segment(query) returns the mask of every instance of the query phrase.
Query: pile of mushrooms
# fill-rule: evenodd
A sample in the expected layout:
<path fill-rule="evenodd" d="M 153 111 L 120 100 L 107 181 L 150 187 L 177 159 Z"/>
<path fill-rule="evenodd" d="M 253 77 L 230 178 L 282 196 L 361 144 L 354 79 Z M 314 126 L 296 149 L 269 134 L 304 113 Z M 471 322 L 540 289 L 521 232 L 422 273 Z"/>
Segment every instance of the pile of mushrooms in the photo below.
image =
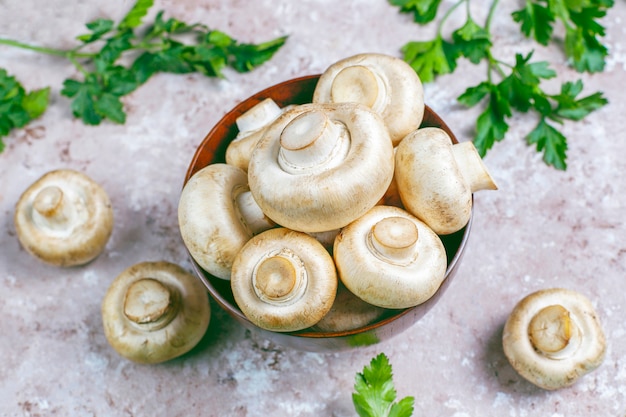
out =
<path fill-rule="evenodd" d="M 356 55 L 332 64 L 319 78 L 311 102 L 280 108 L 268 97 L 236 119 L 239 133 L 226 150 L 226 163 L 213 163 L 195 173 L 183 187 L 178 212 L 181 236 L 195 262 L 214 277 L 230 280 L 234 299 L 244 315 L 259 328 L 280 332 L 291 332 L 309 328 L 321 331 L 342 331 L 364 326 L 379 318 L 386 309 L 403 309 L 423 303 L 435 293 L 445 277 L 447 258 L 440 236 L 461 230 L 468 223 L 474 191 L 497 188 L 471 142 L 455 145 L 443 129 L 420 128 L 425 110 L 422 85 L 415 71 L 402 59 L 374 53 Z"/>

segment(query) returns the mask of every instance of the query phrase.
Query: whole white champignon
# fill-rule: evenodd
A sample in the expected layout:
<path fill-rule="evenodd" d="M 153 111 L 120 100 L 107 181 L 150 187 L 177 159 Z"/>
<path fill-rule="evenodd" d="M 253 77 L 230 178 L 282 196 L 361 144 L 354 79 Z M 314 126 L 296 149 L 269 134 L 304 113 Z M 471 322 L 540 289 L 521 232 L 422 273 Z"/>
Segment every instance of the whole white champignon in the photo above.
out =
<path fill-rule="evenodd" d="M 333 255 L 340 279 L 351 292 L 366 302 L 383 308 L 396 309 L 412 307 L 422 303 L 432 297 L 444 280 L 447 266 L 446 251 L 440 238 L 425 224 L 401 208 L 389 206 L 376 206 L 367 213 L 341 230 L 335 241 Z"/>
<path fill-rule="evenodd" d="M 392 179 L 394 170 L 393 149 L 387 130 L 380 116 L 364 106 L 355 103 L 321 104 L 310 103 L 296 106 L 284 112 L 266 131 L 253 152 L 248 169 L 248 179 L 251 193 L 265 214 L 276 223 L 291 229 L 306 232 L 323 232 L 341 228 L 360 216 L 376 204 L 386 191 Z"/>
<path fill-rule="evenodd" d="M 484 189 L 496 190 L 497 186 L 477 152 L 472 142 L 453 144 L 449 136 L 443 129 L 432 127 L 419 129 L 406 136 L 397 147 L 395 157 L 395 179 L 401 200 L 406 210 L 422 220 L 438 234 L 443 235 L 453 233 L 463 228 L 469 220 L 472 207 L 472 193 Z"/>
<path fill-rule="evenodd" d="M 606 341 L 597 315 L 589 299 L 572 289 L 552 288 L 537 291 L 528 295 L 517 303 L 505 324 L 502 341 L 504 352 L 512 366 L 520 375 L 532 383 L 546 390 L 554 390 L 572 385 L 582 376 L 596 369 L 603 361 L 606 348 Z"/>
<path fill-rule="evenodd" d="M 198 279 L 177 265 L 163 261 L 157 262 L 143 262 L 129 267 L 116 277 L 105 294 L 101 309 L 105 336 L 110 345 L 122 356 L 135 362 L 150 364 L 163 362 L 179 356 L 191 350 L 201 339 L 207 330 L 210 319 L 210 307 L 207 291 Z"/>
<path fill-rule="evenodd" d="M 204 270 L 221 279 L 229 279 L 233 260 L 236 254 L 253 235 L 274 226 L 272 222 L 263 214 L 250 193 L 246 173 L 239 168 L 221 163 L 209 165 L 195 173 L 185 185 L 180 197 L 178 209 L 179 228 L 184 242 L 192 257 Z"/>
<path fill-rule="evenodd" d="M 250 157 L 255 146 L 269 124 L 275 120 L 281 114 L 282 110 L 271 98 L 266 98 L 241 115 L 236 120 L 236 124 L 239 130 L 235 138 L 229 144 L 226 149 L 225 158 L 227 164 L 235 166 L 247 172 Z"/>
<path fill-rule="evenodd" d="M 109 197 L 103 188 L 88 176 L 80 172 L 68 169 L 60 169 L 48 172 L 27 188 L 18 200 L 15 208 L 14 221 L 18 238 L 23 247 L 32 255 L 49 264 L 65 267 L 86 264 L 98 256 L 103 250 L 112 232 L 114 220 L 112 207 Z"/>
<path fill-rule="evenodd" d="M 317 103 L 357 102 L 367 106 L 382 116 L 389 130 L 394 146 L 398 144 L 408 133 L 419 128 L 423 118 L 425 106 L 424 101 L 423 87 L 418 75 L 409 64 L 400 58 L 378 53 L 362 53 L 340 60 L 328 67 L 320 77 L 315 89 L 312 102 Z"/>
<path fill-rule="evenodd" d="M 338 281 L 334 264 L 331 256 L 317 240 L 305 233 L 276 227 L 253 237 L 240 251 L 233 264 L 231 279 L 231 287 L 236 303 L 247 318 L 260 328 L 278 332 L 289 332 L 301 330 L 313 326 L 330 310 L 336 295 Z"/>

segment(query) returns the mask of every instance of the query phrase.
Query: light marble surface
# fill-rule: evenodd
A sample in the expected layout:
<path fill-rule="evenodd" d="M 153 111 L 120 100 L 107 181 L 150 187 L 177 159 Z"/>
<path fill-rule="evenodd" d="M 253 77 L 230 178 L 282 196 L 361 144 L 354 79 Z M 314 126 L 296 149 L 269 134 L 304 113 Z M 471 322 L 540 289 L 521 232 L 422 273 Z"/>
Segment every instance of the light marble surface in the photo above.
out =
<path fill-rule="evenodd" d="M 626 228 L 623 209 L 626 204 L 625 119 L 626 57 L 623 44 L 626 3 L 619 1 L 605 20 L 610 57 L 605 73 L 583 77 L 587 92 L 603 90 L 611 104 L 577 124 L 565 124 L 564 131 L 569 140 L 569 169 L 563 173 L 547 167 L 523 139 L 535 120 L 530 116 L 514 116 L 506 140 L 494 147 L 485 160 L 501 189 L 476 195 L 474 227 L 462 266 L 444 298 L 421 320 L 403 334 L 377 345 L 342 353 L 320 354 L 288 350 L 243 329 L 213 304 L 213 318 L 207 335 L 192 353 L 158 366 L 137 365 L 117 356 L 104 339 L 99 306 L 110 281 L 126 267 L 142 261 L 163 259 L 191 268 L 177 230 L 176 207 L 185 171 L 196 146 L 221 116 L 241 100 L 263 88 L 296 76 L 318 73 L 340 58 L 360 52 L 380 52 L 400 56 L 399 48 L 409 40 L 429 37 L 433 28 L 420 28 L 383 0 L 275 0 L 271 1 L 189 0 L 157 1 L 151 13 L 161 9 L 188 22 L 201 21 L 242 41 L 259 42 L 287 33 L 289 40 L 270 62 L 248 75 L 227 71 L 225 80 L 206 79 L 196 75 L 158 75 L 127 98 L 128 120 L 123 127 L 107 123 L 89 128 L 71 117 L 68 100 L 59 94 L 62 81 L 76 72 L 64 60 L 0 46 L 0 66 L 17 76 L 28 89 L 52 86 L 52 103 L 43 117 L 6 138 L 7 149 L 0 156 L 0 315 L 0 416 L 354 416 L 351 398 L 354 376 L 376 353 L 385 352 L 392 362 L 399 396 L 415 395 L 416 415 L 460 417 L 477 416 L 624 416 L 626 412 L 626 288 Z M 609 341 L 604 365 L 571 388 L 548 393 L 522 380 L 507 363 L 500 344 L 503 323 L 515 302 L 533 290 L 558 286 L 572 288 L 587 295 L 596 307 Z M 39 176 L 54 168 L 73 168 L 87 173 L 108 191 L 114 206 L 116 226 L 104 253 L 89 265 L 64 270 L 34 261 L 18 244 L 12 219 L 14 205 L 22 191 Z M 120 18 L 132 4 L 128 1 L 0 0 L 0 36 L 37 44 L 71 47 L 75 36 L 84 32 L 84 23 L 97 17 Z M 457 73 L 426 86 L 426 102 L 440 114 L 463 141 L 469 139 L 478 110 L 461 109 L 454 100 L 466 87 L 482 81 L 485 68 L 462 64 Z M 507 58 L 533 48 L 507 16 L 523 2 L 504 0 L 493 30 L 498 53 Z M 559 81 L 577 79 L 558 50 L 538 48 L 535 58 L 552 60 L 560 77 L 545 88 L 556 88 Z M 476 4 L 477 20 L 486 13 Z"/>

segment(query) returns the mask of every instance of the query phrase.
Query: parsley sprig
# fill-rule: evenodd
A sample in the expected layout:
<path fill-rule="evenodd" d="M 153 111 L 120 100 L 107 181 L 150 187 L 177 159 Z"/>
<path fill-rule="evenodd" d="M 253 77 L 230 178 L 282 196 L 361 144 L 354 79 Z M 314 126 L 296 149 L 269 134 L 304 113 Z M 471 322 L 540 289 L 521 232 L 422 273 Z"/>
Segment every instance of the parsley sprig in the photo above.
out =
<path fill-rule="evenodd" d="M 392 367 L 387 356 L 383 353 L 381 353 L 372 359 L 369 365 L 365 366 L 362 372 L 356 374 L 354 388 L 355 392 L 352 395 L 353 402 L 355 409 L 360 417 L 408 417 L 412 415 L 414 410 L 414 397 L 406 397 L 396 402 L 397 393 L 394 386 L 393 381 Z"/>
<path fill-rule="evenodd" d="M 79 44 L 72 49 L 64 50 L 30 45 L 8 39 L 0 39 L 0 44 L 24 48 L 37 52 L 62 57 L 71 61 L 79 72 L 79 77 L 65 79 L 61 94 L 72 99 L 71 108 L 74 115 L 89 125 L 96 125 L 106 119 L 120 124 L 125 122 L 126 114 L 121 98 L 137 89 L 156 73 L 165 72 L 179 74 L 200 73 L 209 77 L 224 77 L 223 71 L 227 66 L 239 72 L 247 72 L 266 62 L 286 42 L 286 37 L 280 37 L 258 44 L 241 43 L 221 31 L 211 30 L 201 23 L 189 24 L 174 18 L 165 18 L 163 11 L 159 11 L 151 24 L 144 26 L 143 21 L 153 4 L 153 0 L 138 0 L 128 13 L 117 23 L 110 19 L 100 18 L 86 24 L 88 32 L 77 37 Z"/>
<path fill-rule="evenodd" d="M 491 26 L 499 1 L 492 0 L 485 24 L 479 24 L 470 13 L 470 0 L 459 0 L 449 7 L 439 21 L 436 36 L 432 40 L 407 42 L 402 48 L 404 58 L 415 70 L 424 82 L 432 82 L 437 76 L 454 73 L 459 59 L 464 58 L 475 64 L 487 61 L 487 80 L 468 88 L 457 100 L 469 108 L 484 102 L 484 110 L 477 119 L 474 143 L 480 155 L 484 157 L 494 144 L 505 138 L 513 112 L 526 113 L 532 111 L 538 115 L 536 125 L 526 136 L 527 144 L 535 146 L 546 164 L 560 170 L 567 169 L 567 138 L 558 130 L 565 121 L 578 121 L 608 103 L 602 93 L 598 92 L 582 97 L 583 84 L 581 80 L 563 82 L 559 93 L 549 93 L 541 87 L 542 81 L 554 78 L 556 73 L 546 61 L 532 62 L 533 51 L 526 54 L 516 54 L 514 63 L 497 58 L 492 52 Z M 563 25 L 565 33 L 564 52 L 573 68 L 579 72 L 598 72 L 604 70 L 608 49 L 600 42 L 606 31 L 599 21 L 613 5 L 613 0 L 526 0 L 524 8 L 513 13 L 513 20 L 519 23 L 521 32 L 544 46 L 557 41 L 553 32 L 558 22 Z M 441 0 L 388 0 L 391 4 L 399 7 L 401 12 L 412 13 L 417 24 L 426 24 L 435 21 Z M 462 26 L 452 31 L 450 35 L 444 34 L 444 27 L 450 16 L 465 4 L 465 20 Z"/>
<path fill-rule="evenodd" d="M 0 68 L 0 152 L 4 151 L 5 145 L 2 138 L 8 135 L 11 130 L 15 128 L 20 128 L 24 126 L 41 115 L 45 110 L 47 106 L 49 98 L 49 88 L 44 88 L 27 92 L 23 86 L 15 77 L 8 74 L 6 70 Z"/>

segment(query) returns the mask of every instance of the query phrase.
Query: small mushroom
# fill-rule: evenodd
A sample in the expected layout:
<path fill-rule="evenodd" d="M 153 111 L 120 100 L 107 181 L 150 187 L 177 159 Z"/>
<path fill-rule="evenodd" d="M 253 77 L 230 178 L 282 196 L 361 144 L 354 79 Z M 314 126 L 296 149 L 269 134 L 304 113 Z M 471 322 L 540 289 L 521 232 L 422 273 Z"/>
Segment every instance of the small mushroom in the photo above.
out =
<path fill-rule="evenodd" d="M 139 363 L 152 364 L 167 361 L 188 352 L 199 342 L 207 330 L 210 319 L 210 306 L 207 291 L 198 279 L 177 265 L 163 261 L 157 262 L 143 262 L 127 268 L 113 280 L 104 297 L 101 309 L 105 336 L 110 345 L 123 357 Z"/>
<path fill-rule="evenodd" d="M 331 308 L 336 295 L 338 281 L 332 257 L 316 239 L 302 232 L 293 231 L 285 228 L 276 228 L 264 232 L 253 237 L 241 250 L 236 257 L 232 267 L 231 286 L 235 301 L 245 316 L 253 323 L 263 329 L 279 332 L 290 332 L 305 329 L 319 322 Z"/>
<path fill-rule="evenodd" d="M 407 62 L 399 58 L 383 54 L 373 53 L 362 53 L 338 61 L 326 69 L 319 79 L 315 89 L 312 101 L 322 103 L 356 102 L 367 106 L 382 116 L 389 130 L 391 140 L 395 146 L 409 133 L 419 128 L 423 118 L 425 106 L 424 101 L 423 87 L 418 75 Z"/>
<path fill-rule="evenodd" d="M 112 207 L 109 197 L 103 188 L 88 176 L 80 172 L 68 169 L 60 169 L 46 173 L 26 189 L 17 202 L 14 217 L 14 221 L 18 238 L 23 247 L 32 255 L 49 264 L 65 267 L 86 264 L 98 256 L 103 250 L 112 232 L 114 220 Z"/>
<path fill-rule="evenodd" d="M 179 200 L 178 213 L 179 227 L 183 241 L 193 259 L 206 271 L 220 279 L 229 279 L 233 260 L 236 254 L 253 235 L 275 226 L 262 212 L 252 197 L 247 184 L 247 174 L 239 168 L 221 162 L 209 165 L 195 173 L 184 186 Z"/>
<path fill-rule="evenodd" d="M 606 348 L 606 341 L 597 315 L 590 301 L 584 296 L 576 291 L 558 288 L 535 291 L 523 298 L 514 308 L 505 324 L 502 339 L 504 352 L 512 366 L 520 375 L 532 383 L 546 390 L 554 390 L 572 385 L 582 376 L 596 369 L 603 361 Z"/>
<path fill-rule="evenodd" d="M 338 288 L 335 300 L 331 309 L 314 327 L 316 331 L 325 332 L 340 332 L 349 331 L 361 328 L 370 324 L 382 317 L 386 310 L 368 303 L 357 297 L 340 282 Z"/>
<path fill-rule="evenodd" d="M 380 116 L 364 106 L 355 103 L 321 104 L 309 103 L 297 106 L 287 111 L 269 127 L 255 148 L 248 169 L 248 179 L 251 193 L 265 214 L 276 223 L 291 229 L 306 232 L 323 232 L 341 228 L 360 216 L 376 204 L 386 191 L 393 176 L 393 148 L 384 124 Z"/>
<path fill-rule="evenodd" d="M 226 150 L 225 157 L 226 163 L 240 168 L 245 171 L 247 170 L 251 154 L 258 141 L 270 123 L 274 121 L 282 112 L 281 108 L 270 98 L 266 98 L 255 105 L 236 119 L 236 124 L 239 130 L 233 141 L 229 143 Z"/>
<path fill-rule="evenodd" d="M 447 266 L 446 252 L 441 239 L 426 225 L 418 219 L 402 209 L 397 207 L 379 205 L 374 207 L 367 213 L 341 230 L 335 241 L 333 254 L 340 279 L 351 292 L 366 302 L 383 308 L 396 309 L 412 307 L 424 302 L 434 295 L 444 279 Z"/>
<path fill-rule="evenodd" d="M 398 146 L 396 152 L 395 179 L 401 200 L 406 210 L 424 222 L 438 234 L 443 235 L 453 233 L 463 228 L 469 222 L 472 206 L 472 193 L 481 190 L 496 190 L 497 186 L 483 163 L 472 142 L 453 144 L 448 134 L 440 128 L 429 127 L 419 129 L 406 136 Z"/>

